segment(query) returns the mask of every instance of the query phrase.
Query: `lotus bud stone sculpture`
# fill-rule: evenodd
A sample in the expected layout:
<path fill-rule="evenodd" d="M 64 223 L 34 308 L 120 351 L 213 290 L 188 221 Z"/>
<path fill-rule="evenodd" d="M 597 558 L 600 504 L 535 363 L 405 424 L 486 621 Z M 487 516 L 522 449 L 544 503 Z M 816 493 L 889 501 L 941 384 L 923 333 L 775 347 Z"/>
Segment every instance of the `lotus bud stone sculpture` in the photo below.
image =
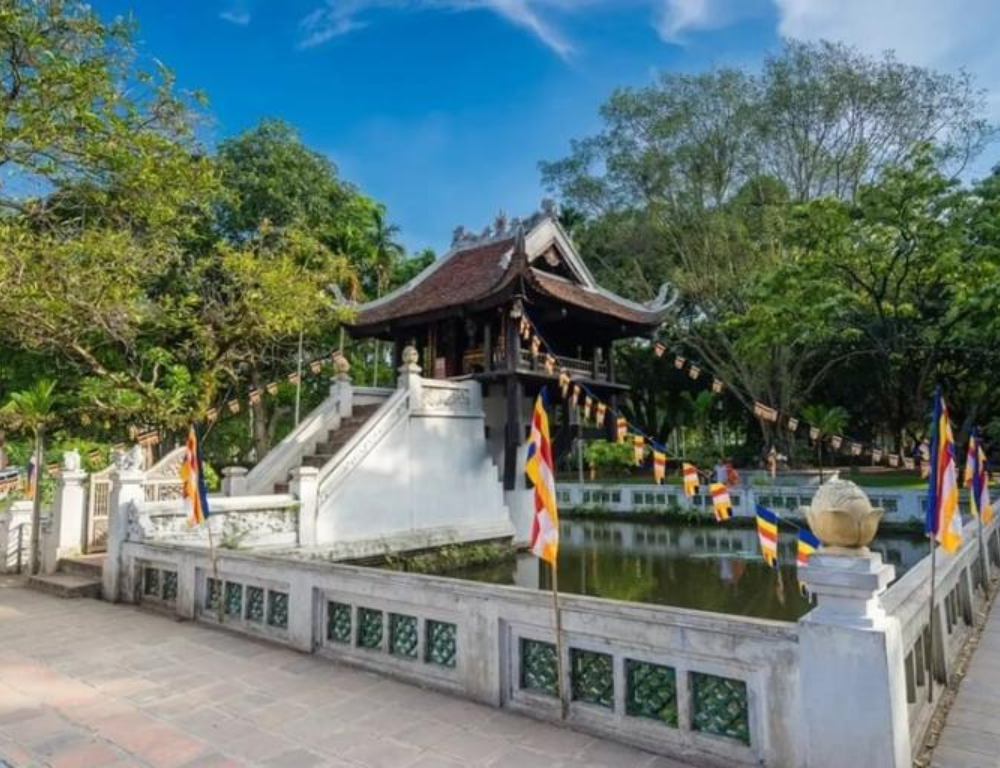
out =
<path fill-rule="evenodd" d="M 860 487 L 848 480 L 834 479 L 819 487 L 810 506 L 806 510 L 806 517 L 812 531 L 822 542 L 828 553 L 858 556 L 868 555 L 867 545 L 873 540 L 884 513 L 882 509 L 873 507 L 868 497 Z"/>

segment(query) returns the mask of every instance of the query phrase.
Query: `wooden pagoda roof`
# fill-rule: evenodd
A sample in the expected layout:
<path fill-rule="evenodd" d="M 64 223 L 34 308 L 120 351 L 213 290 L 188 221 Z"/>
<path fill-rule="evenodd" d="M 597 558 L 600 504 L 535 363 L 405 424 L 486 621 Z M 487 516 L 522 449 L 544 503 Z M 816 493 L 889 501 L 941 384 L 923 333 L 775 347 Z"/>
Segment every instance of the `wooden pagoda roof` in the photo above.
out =
<path fill-rule="evenodd" d="M 474 311 L 498 304 L 517 294 L 538 296 L 555 304 L 573 307 L 605 318 L 638 333 L 648 332 L 660 325 L 670 304 L 665 290 L 652 302 L 642 305 L 599 287 L 562 228 L 550 214 L 529 221 L 530 230 L 520 226 L 515 231 L 503 230 L 479 239 L 458 238 L 451 251 L 405 285 L 381 299 L 358 306 L 354 319 L 349 323 L 355 335 L 377 335 L 392 326 L 414 325 L 431 318 Z"/>

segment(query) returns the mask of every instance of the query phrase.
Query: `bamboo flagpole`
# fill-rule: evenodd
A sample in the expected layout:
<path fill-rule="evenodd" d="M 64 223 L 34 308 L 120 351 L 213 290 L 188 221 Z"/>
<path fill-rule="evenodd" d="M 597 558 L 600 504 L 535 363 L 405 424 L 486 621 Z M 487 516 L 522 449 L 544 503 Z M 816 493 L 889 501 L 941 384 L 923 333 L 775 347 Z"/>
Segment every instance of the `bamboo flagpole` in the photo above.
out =
<path fill-rule="evenodd" d="M 223 620 L 223 585 L 219 577 L 217 557 L 211 527 L 209 521 L 210 513 L 208 501 L 207 485 L 205 481 L 202 456 L 196 428 L 192 423 L 189 429 L 184 459 L 180 469 L 180 476 L 182 481 L 183 497 L 189 505 L 190 512 L 188 521 L 190 526 L 206 525 L 209 544 L 210 559 L 213 567 L 213 579 L 219 591 L 217 602 L 218 616 L 221 624 Z"/>
<path fill-rule="evenodd" d="M 525 468 L 525 472 L 533 485 L 534 512 L 529 539 L 529 548 L 532 553 L 549 564 L 552 578 L 552 597 L 556 660 L 557 690 L 560 701 L 560 713 L 564 720 L 568 714 L 568 685 L 564 661 L 561 613 L 558 594 L 558 568 L 559 528 L 554 464 L 546 405 L 546 391 L 544 387 L 537 397 L 532 416 Z"/>
<path fill-rule="evenodd" d="M 928 703 L 933 702 L 933 697 L 935 666 L 935 607 L 936 585 L 936 545 L 934 533 L 928 534 L 931 551 L 931 570 L 929 616 L 929 638 L 927 654 L 928 694 Z"/>

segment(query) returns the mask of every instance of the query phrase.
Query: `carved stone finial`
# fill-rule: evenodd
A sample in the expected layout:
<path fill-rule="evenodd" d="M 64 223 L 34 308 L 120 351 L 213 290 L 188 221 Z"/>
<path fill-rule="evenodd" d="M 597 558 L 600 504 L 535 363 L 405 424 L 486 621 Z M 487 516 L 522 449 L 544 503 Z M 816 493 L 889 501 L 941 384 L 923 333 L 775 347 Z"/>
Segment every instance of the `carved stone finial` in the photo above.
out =
<path fill-rule="evenodd" d="M 407 345 L 402 352 L 401 359 L 405 365 L 417 365 L 419 358 L 419 354 L 416 348 L 411 345 Z"/>
<path fill-rule="evenodd" d="M 819 487 L 810 506 L 806 510 L 806 517 L 810 528 L 828 550 L 839 554 L 863 556 L 868 554 L 867 545 L 873 540 L 884 512 L 881 508 L 874 508 L 865 492 L 853 482 L 837 478 L 831 480 Z"/>
<path fill-rule="evenodd" d="M 348 376 L 351 366 L 345 355 L 338 355 L 334 360 L 334 368 L 338 379 Z"/>
<path fill-rule="evenodd" d="M 460 225 L 453 230 L 452 246 L 457 246 L 465 239 L 466 235 L 466 231 L 464 226 Z"/>
<path fill-rule="evenodd" d="M 79 471 L 81 468 L 81 458 L 79 452 L 75 449 L 64 452 L 62 464 L 62 469 L 66 471 Z"/>
<path fill-rule="evenodd" d="M 143 461 L 143 452 L 142 447 L 138 444 L 134 444 L 131 448 L 126 451 L 116 451 L 113 458 L 115 468 L 119 471 L 134 471 L 142 469 Z"/>

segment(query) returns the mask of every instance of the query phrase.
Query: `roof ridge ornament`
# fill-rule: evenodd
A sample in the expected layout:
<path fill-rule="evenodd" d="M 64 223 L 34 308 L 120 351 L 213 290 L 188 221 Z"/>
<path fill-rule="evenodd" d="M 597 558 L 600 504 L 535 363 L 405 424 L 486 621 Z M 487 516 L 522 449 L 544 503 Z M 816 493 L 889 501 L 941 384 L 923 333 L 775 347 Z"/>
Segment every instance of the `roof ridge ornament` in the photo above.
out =
<path fill-rule="evenodd" d="M 644 305 L 652 312 L 661 313 L 669 309 L 676 303 L 679 298 L 679 292 L 668 282 L 664 282 L 661 286 L 655 298 Z"/>

